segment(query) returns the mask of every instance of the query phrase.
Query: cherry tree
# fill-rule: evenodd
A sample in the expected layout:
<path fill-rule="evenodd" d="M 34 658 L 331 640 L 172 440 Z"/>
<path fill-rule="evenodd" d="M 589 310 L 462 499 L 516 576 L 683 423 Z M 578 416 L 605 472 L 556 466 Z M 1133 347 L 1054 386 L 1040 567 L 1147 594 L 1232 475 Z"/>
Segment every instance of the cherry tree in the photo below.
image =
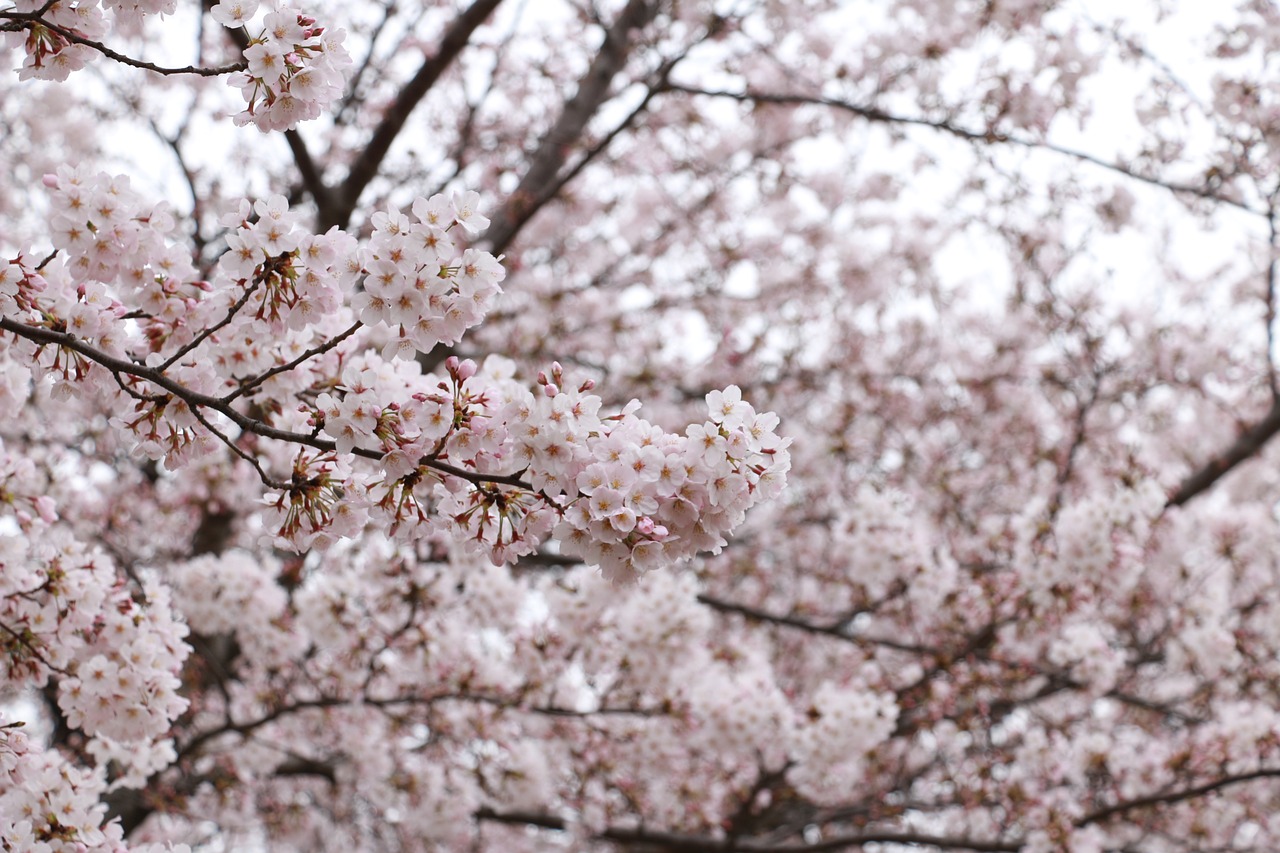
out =
<path fill-rule="evenodd" d="M 1280 190 L 1280 10 L 1265 0 L 1218 8 L 1028 0 L 538 0 L 288 5 L 282 0 L 0 0 L 8 69 L 0 87 L 0 850 L 124 850 L 1111 851 L 1273 850 L 1280 842 L 1280 554 L 1276 276 Z"/>

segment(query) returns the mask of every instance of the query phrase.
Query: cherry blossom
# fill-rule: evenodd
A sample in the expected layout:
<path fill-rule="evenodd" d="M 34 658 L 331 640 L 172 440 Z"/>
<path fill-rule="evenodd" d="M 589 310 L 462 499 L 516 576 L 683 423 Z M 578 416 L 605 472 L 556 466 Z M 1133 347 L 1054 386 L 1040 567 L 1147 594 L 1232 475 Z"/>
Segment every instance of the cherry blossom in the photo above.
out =
<path fill-rule="evenodd" d="M 630 1 L 450 4 L 14 0 L 0 5 L 7 73 L 0 81 L 0 786 L 0 849 L 17 851 L 368 850 L 771 850 L 1188 851 L 1276 849 L 1280 764 L 1277 473 L 1276 262 L 1280 252 L 1275 63 L 1280 17 L 1271 5 L 815 0 L 806 4 Z"/>

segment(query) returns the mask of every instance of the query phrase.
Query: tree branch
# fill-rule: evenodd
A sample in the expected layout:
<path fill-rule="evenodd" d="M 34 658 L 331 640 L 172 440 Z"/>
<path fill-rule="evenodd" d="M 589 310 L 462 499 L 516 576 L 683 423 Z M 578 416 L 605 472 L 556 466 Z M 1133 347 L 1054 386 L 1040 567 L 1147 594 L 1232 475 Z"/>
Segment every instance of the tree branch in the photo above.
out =
<path fill-rule="evenodd" d="M 1180 194 L 1190 195 L 1227 205 L 1258 216 L 1265 216 L 1267 212 L 1256 209 L 1241 201 L 1222 196 L 1209 187 L 1175 183 L 1138 172 L 1127 166 L 1108 161 L 1100 157 L 1051 143 L 991 130 L 977 131 L 965 128 L 948 121 L 915 116 L 901 116 L 873 107 L 860 105 L 839 99 L 798 93 L 768 93 L 752 91 L 737 92 L 709 89 L 669 82 L 665 90 L 689 95 L 732 99 L 742 102 L 790 105 L 812 105 L 829 107 L 854 114 L 874 123 L 927 127 L 970 142 L 986 144 L 1000 143 L 1030 149 L 1047 151 L 1120 174 L 1126 177 Z"/>
<path fill-rule="evenodd" d="M 237 411 L 227 399 L 210 396 L 192 390 L 153 368 L 100 351 L 72 335 L 44 328 L 29 326 L 6 317 L 0 317 L 0 330 L 9 332 L 41 345 L 56 345 L 75 352 L 104 367 L 116 375 L 124 374 L 144 380 L 183 400 L 194 410 L 201 408 L 219 412 L 242 430 L 268 438 L 305 446 L 324 452 L 337 452 L 336 442 L 311 435 L 279 429 Z M 438 472 L 451 475 L 469 482 L 508 485 L 532 491 L 532 487 L 517 474 L 505 475 L 480 474 L 437 460 L 423 459 L 421 463 Z M 355 446 L 349 454 L 380 462 L 385 453 Z"/>
<path fill-rule="evenodd" d="M 548 188 L 554 186 L 575 141 L 579 140 L 588 123 L 609 96 L 613 79 L 624 67 L 631 50 L 631 32 L 647 25 L 656 16 L 657 4 L 652 0 L 631 0 L 606 32 L 601 48 L 578 83 L 576 92 L 566 103 L 556 122 L 541 140 L 519 185 L 492 218 L 492 223 L 484 236 L 492 253 L 501 254 L 538 209 L 549 199 Z"/>
<path fill-rule="evenodd" d="M 847 633 L 843 626 L 850 620 L 846 617 L 831 625 L 818 625 L 797 617 L 773 614 L 744 605 L 726 601 L 703 594 L 698 594 L 697 601 L 718 611 L 740 615 L 752 621 L 761 622 L 796 629 L 809 633 L 832 637 L 850 643 L 862 645 L 877 645 L 911 653 L 935 656 L 940 656 L 944 653 L 937 649 L 915 644 L 910 644 L 888 639 L 865 637 Z"/>
<path fill-rule="evenodd" d="M 1183 505 L 1207 490 L 1223 476 L 1259 451 L 1280 429 L 1280 399 L 1276 399 L 1262 420 L 1246 430 L 1227 448 L 1185 479 L 1166 501 L 1166 508 Z"/>
<path fill-rule="evenodd" d="M 164 67 L 146 61 L 135 59 L 119 53 L 98 42 L 88 39 L 74 31 L 54 24 L 43 19 L 40 12 L 29 13 L 7 12 L 0 12 L 0 19 L 9 19 L 15 23 L 0 25 L 0 32 L 9 31 L 19 31 L 36 26 L 42 27 L 56 33 L 70 42 L 88 47 L 119 63 L 165 75 L 189 74 L 208 77 L 224 75 L 243 70 L 249 66 L 243 59 L 235 63 L 211 68 L 203 68 L 194 66 Z"/>
<path fill-rule="evenodd" d="M 595 836 L 596 840 L 659 846 L 666 853 L 821 853 L 846 849 L 876 843 L 924 846 L 947 850 L 966 850 L 978 853 L 1017 853 L 1024 845 L 1020 842 L 985 841 L 900 831 L 869 831 L 833 837 L 816 843 L 782 844 L 744 840 L 739 841 L 641 828 L 637 829 L 607 828 Z M 489 808 L 482 808 L 473 815 L 479 821 L 525 825 L 554 830 L 566 830 L 567 822 L 553 815 L 523 812 L 502 812 Z"/>
<path fill-rule="evenodd" d="M 323 231 L 335 225 L 346 227 L 362 193 L 376 175 L 391 146 L 401 131 L 412 112 L 469 42 L 472 34 L 500 4 L 503 0 L 477 0 L 457 18 L 443 36 L 437 52 L 422 65 L 412 79 L 403 86 L 362 152 L 351 166 L 346 179 L 331 193 L 331 198 L 321 201 L 318 214 L 319 230 Z"/>
<path fill-rule="evenodd" d="M 1280 769 L 1262 769 L 1249 773 L 1230 775 L 1205 784 L 1170 792 L 1149 795 L 1118 803 L 1091 813 L 1078 820 L 1076 826 L 1083 827 L 1106 820 L 1116 815 L 1137 809 L 1167 804 L 1172 804 L 1199 797 L 1230 786 L 1265 778 L 1280 778 Z"/>

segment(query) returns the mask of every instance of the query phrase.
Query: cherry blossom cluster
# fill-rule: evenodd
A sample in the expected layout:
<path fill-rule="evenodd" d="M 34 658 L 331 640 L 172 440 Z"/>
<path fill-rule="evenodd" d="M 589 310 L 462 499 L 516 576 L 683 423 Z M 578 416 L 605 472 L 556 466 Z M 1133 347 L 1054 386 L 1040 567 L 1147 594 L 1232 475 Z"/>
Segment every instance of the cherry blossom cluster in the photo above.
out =
<path fill-rule="evenodd" d="M 552 612 L 558 628 L 571 637 L 607 636 L 610 642 L 590 645 L 585 665 L 591 673 L 606 672 L 614 663 L 609 658 L 610 650 L 623 649 L 625 656 L 626 681 L 645 693 L 671 700 L 688 699 L 690 683 L 700 680 L 715 664 L 705 658 L 705 639 L 714 627 L 712 614 L 697 602 L 697 583 L 690 574 L 673 572 L 647 574 L 642 584 L 636 585 L 622 602 L 593 601 L 590 586 L 576 590 L 576 594 L 551 596 Z M 608 606 L 607 626 L 581 624 L 582 617 Z"/>
<path fill-rule="evenodd" d="M 181 685 L 177 674 L 190 649 L 184 641 L 188 628 L 174 617 L 167 586 L 152 581 L 143 586 L 148 606 L 142 606 L 127 594 L 114 593 L 89 630 L 83 632 L 86 643 L 73 670 L 59 682 L 59 703 L 70 725 L 92 735 L 100 734 L 122 744 L 158 739 L 188 705 L 178 692 Z"/>
<path fill-rule="evenodd" d="M 148 578 L 136 589 L 117 573 L 110 557 L 81 545 L 58 516 L 41 474 L 28 458 L 8 454 L 0 446 L 0 515 L 17 529 L 0 537 L 0 675 L 7 684 L 40 687 L 55 680 L 58 704 L 67 725 L 88 735 L 88 752 L 100 757 L 93 770 L 68 764 L 59 753 L 35 750 L 16 726 L 0 719 L 0 842 L 15 850 L 121 850 L 119 826 L 100 826 L 106 809 L 98 801 L 106 789 L 105 766 L 113 759 L 123 771 L 116 784 L 142 785 L 149 773 L 173 761 L 172 745 L 160 739 L 188 704 L 179 694 L 179 671 L 189 651 L 186 626 L 174 619 L 167 587 Z"/>
<path fill-rule="evenodd" d="M 57 675 L 59 704 L 70 725 L 92 735 L 99 734 L 125 743 L 158 738 L 187 705 L 179 695 L 177 673 L 189 650 L 183 641 L 187 628 L 173 619 L 164 586 L 148 584 L 148 604 L 138 604 L 104 555 L 86 553 L 56 528 L 49 528 L 39 543 L 12 536 L 4 537 L 0 566 L 4 568 L 0 591 L 0 648 L 4 648 L 6 677 L 39 685 Z"/>
<path fill-rule="evenodd" d="M 276 581 L 280 571 L 279 561 L 254 557 L 245 551 L 233 550 L 221 555 L 204 555 L 174 566 L 166 577 L 177 595 L 175 605 L 192 631 L 207 636 L 233 634 L 247 656 L 255 660 L 281 662 L 302 651 L 295 636 L 284 626 L 288 596 Z"/>
<path fill-rule="evenodd" d="M 76 851 L 123 851 L 122 834 L 119 824 L 102 825 L 107 807 L 99 800 L 106 787 L 104 768 L 85 769 L 71 764 L 57 752 L 30 748 L 27 744 L 20 744 L 14 752 L 22 760 L 8 768 L 0 760 L 0 847 L 6 850 L 57 853 Z M 8 733 L 0 728 L 0 756 L 6 748 L 13 748 L 22 733 Z"/>
<path fill-rule="evenodd" d="M 128 384 L 82 353 L 54 347 L 33 354 L 68 396 L 86 378 L 108 394 L 118 385 L 132 397 L 132 413 L 116 415 L 113 425 L 136 436 L 138 451 L 174 469 L 210 447 L 215 428 L 187 394 L 230 399 L 258 386 L 291 393 L 285 362 L 321 355 L 362 326 L 384 342 L 380 352 L 338 350 L 340 376 L 300 373 L 318 391 L 314 403 L 281 412 L 274 428 L 331 438 L 333 450 L 300 448 L 290 462 L 289 486 L 267 499 L 270 521 L 293 548 L 320 545 L 360 532 L 372 518 L 403 538 L 419 538 L 443 529 L 501 563 L 534 551 L 553 531 L 568 555 L 580 556 L 620 580 L 707 550 L 718 550 L 750 506 L 779 494 L 790 462 L 776 415 L 756 412 L 734 387 L 707 395 L 708 419 L 674 435 L 637 416 L 638 402 L 606 416 L 589 380 L 572 387 L 558 364 L 538 377 L 537 394 L 515 379 L 512 363 L 492 356 L 481 371 L 471 360 L 449 359 L 445 376 L 423 376 L 409 356 L 454 342 L 484 317 L 499 292 L 504 269 L 492 255 L 460 243 L 459 234 L 475 235 L 488 224 L 472 192 L 415 201 L 411 217 L 394 211 L 374 214 L 370 240 L 364 248 L 338 228 L 320 236 L 307 233 L 282 196 L 247 202 L 225 217 L 227 247 L 210 282 L 194 281 L 190 261 L 176 249 L 167 207 L 145 205 L 122 179 L 69 168 L 47 178 L 58 257 L 36 272 L 20 255 L 9 264 L 0 283 L 8 309 L 42 327 L 69 333 L 109 354 L 129 353 L 186 391 L 157 394 L 145 383 Z"/>
<path fill-rule="evenodd" d="M 834 804 L 844 801 L 851 786 L 856 786 L 866 773 L 866 759 L 893 734 L 899 711 L 893 694 L 876 692 L 865 680 L 859 679 L 845 686 L 826 681 L 813 692 L 810 706 L 800 717 L 792 740 L 791 757 L 795 764 L 788 777 L 797 788 L 816 802 Z"/>
<path fill-rule="evenodd" d="M 261 32 L 251 38 L 244 52 L 247 70 L 231 74 L 227 84 L 240 89 L 249 106 L 233 118 L 238 125 L 252 124 L 264 132 L 292 129 L 301 121 L 317 118 L 344 92 L 344 71 L 353 63 L 343 45 L 344 32 L 319 25 L 315 19 L 293 7 L 272 3 L 263 18 Z M 211 8 L 213 19 L 227 27 L 246 27 L 258 12 L 259 0 L 224 0 Z"/>
<path fill-rule="evenodd" d="M 399 212 L 378 212 L 372 217 L 373 233 L 368 248 L 369 258 L 363 291 L 352 304 L 365 326 L 384 325 L 398 329 L 398 336 L 384 348 L 384 358 L 411 357 L 418 351 L 428 352 L 438 344 L 455 344 L 466 330 L 483 320 L 498 293 L 506 271 L 491 254 L 474 248 L 462 248 L 453 229 L 457 226 L 473 237 L 489 225 L 489 220 L 478 212 L 479 196 L 476 192 L 452 193 L 448 198 L 442 194 L 413 202 L 413 219 Z"/>
<path fill-rule="evenodd" d="M 843 684 L 829 680 L 783 693 L 777 682 L 778 674 L 759 645 L 735 646 L 732 656 L 713 655 L 714 616 L 698 603 L 699 585 L 691 573 L 663 572 L 645 576 L 643 582 L 623 591 L 598 589 L 576 577 L 570 587 L 547 590 L 553 635 L 571 649 L 583 641 L 582 667 L 599 693 L 592 699 L 614 705 L 655 703 L 678 710 L 671 722 L 681 739 L 728 766 L 745 755 L 775 770 L 786 769 L 786 778 L 798 790 L 818 803 L 841 802 L 866 774 L 875 753 L 893 734 L 900 714 L 895 694 L 875 687 L 884 674 L 869 664 Z M 660 731 L 669 723 L 649 722 L 650 734 Z M 647 781 L 649 775 L 634 769 L 629 772 Z M 655 750 L 665 736 L 654 734 Z M 567 683 L 558 690 L 570 693 Z"/>
<path fill-rule="evenodd" d="M 1112 596 L 1123 595 L 1138 582 L 1142 566 L 1134 543 L 1144 540 L 1153 521 L 1162 511 L 1165 493 L 1153 480 L 1144 479 L 1130 487 L 1113 489 L 1072 502 L 1061 509 L 1053 526 L 1052 549 L 1046 559 L 1038 558 L 1035 553 L 1044 543 L 1043 531 L 1039 528 L 1043 507 L 1029 506 L 1020 520 L 1020 558 L 1039 567 L 1028 576 L 1033 598 L 1046 607 L 1052 607 L 1056 596 L 1063 593 L 1089 598 L 1103 591 Z"/>
<path fill-rule="evenodd" d="M 1066 670 L 1072 678 L 1101 694 L 1111 690 L 1124 663 L 1123 656 L 1109 641 L 1109 633 L 1104 626 L 1088 623 L 1076 623 L 1066 627 L 1058 638 L 1052 641 L 1047 657 L 1051 663 Z"/>
<path fill-rule="evenodd" d="M 861 585 L 872 599 L 883 597 L 904 574 L 922 586 L 943 583 L 939 572 L 933 571 L 935 561 L 929 553 L 922 531 L 923 527 L 912 511 L 911 503 L 904 494 L 878 491 L 864 484 L 849 503 L 847 510 L 833 528 L 832 559 L 836 566 L 844 570 L 850 582 Z"/>
<path fill-rule="evenodd" d="M 57 676 L 59 703 L 70 724 L 90 735 L 100 734 L 126 743 L 157 739 L 187 705 L 179 695 L 177 673 L 189 650 L 183 641 L 187 628 L 173 619 L 167 588 L 151 581 L 144 586 L 145 604 L 139 602 L 116 574 L 111 560 L 105 554 L 86 551 L 58 522 L 52 500 L 38 492 L 42 484 L 30 462 L 0 449 L 0 512 L 16 520 L 21 535 L 0 535 L 0 649 L 4 650 L 4 676 L 38 686 Z"/>
<path fill-rule="evenodd" d="M 750 506 L 779 494 L 790 463 L 786 440 L 776 435 L 777 416 L 756 413 L 734 387 L 708 395 L 709 419 L 689 427 L 684 435 L 671 434 L 636 416 L 637 402 L 612 415 L 601 415 L 602 403 L 589 381 L 570 387 L 559 364 L 540 376 L 536 393 L 515 379 L 511 361 L 490 355 L 482 369 L 469 360 L 448 359 L 446 377 L 426 377 L 423 390 L 389 404 L 379 403 L 378 393 L 392 386 L 396 373 L 352 363 L 344 373 L 340 393 L 320 395 L 312 421 L 334 437 L 340 455 L 356 447 L 381 453 L 381 473 L 374 478 L 352 471 L 347 463 L 320 454 L 304 457 L 293 476 L 295 487 L 271 501 L 275 522 L 295 548 L 337 535 L 354 535 L 371 517 L 403 539 L 432 535 L 442 518 L 454 537 L 501 564 L 533 551 L 553 532 L 565 554 L 584 558 L 614 580 L 625 580 L 704 550 L 718 550 Z M 475 473 L 477 479 L 441 475 L 440 463 Z M 528 482 L 511 482 L 516 474 Z"/>
<path fill-rule="evenodd" d="M 616 416 L 598 420 L 598 403 L 578 392 L 559 390 L 561 376 L 556 370 L 540 399 L 530 396 L 515 401 L 517 452 L 528 461 L 531 478 L 544 483 L 556 483 L 571 500 L 555 533 L 566 551 L 602 567 L 607 577 L 629 577 L 706 550 L 718 552 L 726 542 L 724 535 L 742 521 L 749 506 L 780 494 L 789 467 L 788 440 L 776 435 L 777 415 L 755 412 L 735 386 L 707 394 L 708 420 L 688 426 L 684 436 L 670 434 L 634 414 L 640 405 L 634 402 Z"/>
<path fill-rule="evenodd" d="M 196 279 L 189 252 L 177 244 L 176 222 L 168 203 L 148 203 L 132 189 L 129 179 L 80 167 L 64 166 L 43 178 L 50 199 L 50 234 L 61 263 L 50 268 L 64 271 L 76 284 L 46 295 L 55 302 L 43 305 L 41 310 L 51 310 L 76 336 L 103 343 L 104 335 L 113 352 L 121 345 L 113 321 L 127 309 L 116 300 L 124 298 L 130 308 L 148 309 L 151 314 L 179 314 L 191 310 L 198 289 L 180 283 Z M 94 287 L 93 283 L 115 286 L 109 291 Z M 17 308 L 31 307 L 20 302 Z"/>
<path fill-rule="evenodd" d="M 248 297 L 247 309 L 236 313 L 211 346 L 220 373 L 234 378 L 272 366 L 273 349 L 258 342 L 262 330 L 278 337 L 309 328 L 332 316 L 352 291 L 361 272 L 360 252 L 353 237 L 336 228 L 324 235 L 313 235 L 301 226 L 297 212 L 291 211 L 282 195 L 251 203 L 244 199 L 237 210 L 223 217 L 222 224 L 232 230 L 226 237 L 228 251 L 219 258 L 218 275 L 212 283 L 214 298 L 205 310 L 228 313 L 234 304 Z"/>
<path fill-rule="evenodd" d="M 413 207 L 417 223 L 402 214 L 382 212 L 373 215 L 370 242 L 363 247 L 339 228 L 318 236 L 307 232 L 281 195 L 251 203 L 245 201 L 222 221 L 231 231 L 226 237 L 229 251 L 220 258 L 217 277 L 210 286 L 215 296 L 200 308 L 212 323 L 219 313 L 232 312 L 249 290 L 247 309 L 238 312 L 210 345 L 218 372 L 238 380 L 273 366 L 276 351 L 263 340 L 262 330 L 278 339 L 348 316 L 345 307 L 348 302 L 354 319 L 366 326 L 395 326 L 399 334 L 383 348 L 387 359 L 430 351 L 437 343 L 455 343 L 466 329 L 481 321 L 497 295 L 504 270 L 491 254 L 458 245 L 451 232 L 458 225 L 472 234 L 488 222 L 475 211 L 476 193 L 456 193 L 418 200 Z M 343 444 L 342 453 L 353 447 L 340 425 L 358 431 L 367 424 L 364 418 L 338 415 L 330 433 Z M 344 397 L 347 413 L 368 403 L 368 397 L 355 392 Z"/>
<path fill-rule="evenodd" d="M 77 767 L 56 750 L 43 749 L 25 734 L 22 723 L 9 720 L 0 712 L 0 849 L 30 853 L 137 853 L 191 853 L 187 844 L 149 843 L 126 845 L 118 822 L 103 823 L 108 807 L 100 800 L 108 788 L 104 761 L 94 768 Z"/>

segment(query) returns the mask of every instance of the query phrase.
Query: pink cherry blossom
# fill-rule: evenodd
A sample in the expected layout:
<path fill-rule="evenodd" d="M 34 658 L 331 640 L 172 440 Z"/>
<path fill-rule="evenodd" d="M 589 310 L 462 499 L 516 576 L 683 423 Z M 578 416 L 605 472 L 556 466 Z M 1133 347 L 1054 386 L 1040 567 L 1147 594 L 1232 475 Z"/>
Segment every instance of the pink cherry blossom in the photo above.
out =
<path fill-rule="evenodd" d="M 1274 791 L 1280 768 L 1276 345 L 1280 15 L 1271 4 L 850 2 L 346 3 L 13 0 L 0 13 L 12 73 L 0 81 L 0 849 L 32 851 L 351 850 L 812 850 L 1193 851 L 1280 849 Z"/>

